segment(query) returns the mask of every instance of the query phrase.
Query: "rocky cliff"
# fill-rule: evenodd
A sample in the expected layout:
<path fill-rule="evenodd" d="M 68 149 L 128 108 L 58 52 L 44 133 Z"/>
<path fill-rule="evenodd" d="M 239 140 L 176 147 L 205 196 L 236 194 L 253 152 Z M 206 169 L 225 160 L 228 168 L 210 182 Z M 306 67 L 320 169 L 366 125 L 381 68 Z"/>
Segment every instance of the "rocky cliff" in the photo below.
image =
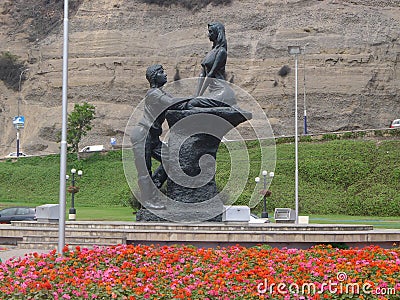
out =
<path fill-rule="evenodd" d="M 299 97 L 299 132 L 302 132 L 302 123 L 305 87 L 309 133 L 387 127 L 391 119 L 400 118 L 400 100 L 398 96 L 400 88 L 400 2 L 395 0 L 242 0 L 220 1 L 159 1 L 162 5 L 143 0 L 70 0 L 71 11 L 69 21 L 69 70 L 68 99 L 71 110 L 74 102 L 88 101 L 96 106 L 97 117 L 94 128 L 80 145 L 99 144 L 109 145 L 110 137 L 117 137 L 117 143 L 121 144 L 125 128 L 134 108 L 145 95 L 147 84 L 144 73 L 147 66 L 154 63 L 163 63 L 171 82 L 178 69 L 181 79 L 198 76 L 200 61 L 211 46 L 207 36 L 207 23 L 217 20 L 225 24 L 228 43 L 227 75 L 229 80 L 249 93 L 267 114 L 275 135 L 288 135 L 294 133 L 294 58 L 288 54 L 287 45 L 299 45 L 305 50 L 298 59 Z M 8 88 L 0 81 L 0 156 L 15 150 L 16 131 L 12 125 L 12 117 L 16 115 L 19 101 L 20 113 L 26 117 L 25 129 L 21 130 L 21 149 L 31 155 L 58 152 L 57 134 L 61 129 L 63 21 L 62 0 L 5 0 L 0 3 L 0 51 L 17 55 L 28 69 L 20 91 Z"/>

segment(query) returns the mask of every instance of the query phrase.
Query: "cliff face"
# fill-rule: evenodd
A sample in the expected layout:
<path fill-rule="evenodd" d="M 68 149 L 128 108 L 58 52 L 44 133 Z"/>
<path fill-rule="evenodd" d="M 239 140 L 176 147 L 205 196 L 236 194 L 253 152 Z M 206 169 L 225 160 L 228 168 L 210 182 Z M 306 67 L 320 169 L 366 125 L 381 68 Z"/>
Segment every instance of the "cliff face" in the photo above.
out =
<path fill-rule="evenodd" d="M 88 101 L 96 106 L 96 119 L 94 127 L 81 145 L 98 144 L 109 145 L 110 137 L 117 137 L 117 143 L 121 144 L 125 127 L 135 107 L 145 95 L 147 84 L 144 74 L 147 65 L 160 62 L 165 68 L 171 82 L 177 68 L 181 79 L 197 76 L 200 71 L 200 61 L 211 46 L 207 36 L 207 23 L 217 20 L 225 24 L 228 43 L 227 77 L 236 85 L 248 92 L 266 112 L 275 135 L 293 134 L 294 102 L 294 58 L 288 54 L 287 45 L 299 45 L 305 48 L 305 53 L 299 56 L 299 132 L 302 132 L 303 100 L 304 86 L 306 90 L 308 133 L 345 130 L 388 127 L 390 119 L 400 118 L 400 100 L 398 96 L 400 88 L 400 1 L 302 0 L 248 0 L 216 1 L 199 10 L 188 9 L 180 5 L 160 6 L 141 0 L 83 0 L 70 2 L 73 8 L 69 20 L 69 79 L 68 98 L 70 110 L 75 102 Z M 51 11 L 52 24 L 46 32 L 38 31 L 35 39 L 34 14 L 18 23 L 16 17 L 24 11 L 15 6 L 22 1 L 5 0 L 0 5 L 0 52 L 8 51 L 25 62 L 29 70 L 19 93 L 0 84 L 0 156 L 15 150 L 16 132 L 12 125 L 12 117 L 17 115 L 17 102 L 20 94 L 20 112 L 26 119 L 25 129 L 21 131 L 21 149 L 30 154 L 58 153 L 57 132 L 61 131 L 63 18 L 61 9 Z M 288 66 L 291 70 L 287 76 L 280 76 L 283 66 Z M 33 0 L 24 0 L 25 4 L 37 2 Z"/>

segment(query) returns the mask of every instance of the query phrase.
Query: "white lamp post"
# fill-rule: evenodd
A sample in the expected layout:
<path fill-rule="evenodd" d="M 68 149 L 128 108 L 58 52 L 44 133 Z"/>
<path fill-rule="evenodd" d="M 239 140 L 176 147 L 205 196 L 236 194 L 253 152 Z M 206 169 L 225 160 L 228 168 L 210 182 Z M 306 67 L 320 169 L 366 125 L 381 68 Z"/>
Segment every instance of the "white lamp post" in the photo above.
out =
<path fill-rule="evenodd" d="M 76 172 L 79 177 L 80 177 L 83 175 L 83 171 L 81 170 L 77 170 L 73 168 L 71 171 L 72 176 L 71 185 L 68 189 L 68 193 L 69 191 L 71 194 L 71 207 L 69 210 L 69 220 L 71 221 L 75 221 L 76 219 L 76 211 L 74 203 L 75 192 L 76 194 L 79 190 L 79 189 L 75 184 L 76 181 L 75 176 Z M 66 177 L 67 181 L 69 178 L 69 177 L 67 174 Z"/>
<path fill-rule="evenodd" d="M 58 253 L 63 254 L 63 249 L 65 245 L 65 224 L 66 202 L 66 175 L 67 153 L 67 124 L 68 114 L 67 110 L 68 102 L 67 96 L 68 74 L 68 0 L 64 0 L 64 9 L 63 32 L 63 69 L 62 92 L 62 127 L 60 149 L 60 181 L 59 204 L 60 208 L 59 213 L 60 214 L 59 225 Z"/>
<path fill-rule="evenodd" d="M 306 135 L 308 134 L 307 123 L 307 119 L 306 100 L 306 79 L 305 58 L 306 46 L 310 45 L 307 43 L 303 48 L 303 87 L 304 105 L 304 135 Z"/>
<path fill-rule="evenodd" d="M 263 203 L 263 211 L 261 215 L 261 218 L 265 218 L 267 219 L 269 218 L 266 205 L 266 197 L 269 195 L 267 189 L 267 179 L 268 175 L 271 181 L 274 176 L 274 172 L 270 172 L 269 175 L 268 172 L 265 170 L 262 171 L 263 181 Z M 261 179 L 259 178 L 261 177 L 256 177 L 255 180 L 256 183 L 259 183 Z"/>
<path fill-rule="evenodd" d="M 301 50 L 300 46 L 288 46 L 288 51 L 290 55 L 294 55 L 295 57 L 295 117 L 294 115 L 295 123 L 295 223 L 298 224 L 299 203 L 298 202 L 298 106 L 298 101 L 297 97 L 298 93 L 298 55 L 301 54 Z"/>
<path fill-rule="evenodd" d="M 20 109 L 21 91 L 21 83 L 24 72 L 29 71 L 29 68 L 22 70 L 19 77 L 19 94 L 17 102 L 17 114 L 18 120 L 20 117 Z M 21 125 L 20 124 L 16 124 L 16 131 L 17 129 L 16 138 L 16 153 L 18 159 L 20 152 L 20 136 L 19 131 L 21 127 Z"/>

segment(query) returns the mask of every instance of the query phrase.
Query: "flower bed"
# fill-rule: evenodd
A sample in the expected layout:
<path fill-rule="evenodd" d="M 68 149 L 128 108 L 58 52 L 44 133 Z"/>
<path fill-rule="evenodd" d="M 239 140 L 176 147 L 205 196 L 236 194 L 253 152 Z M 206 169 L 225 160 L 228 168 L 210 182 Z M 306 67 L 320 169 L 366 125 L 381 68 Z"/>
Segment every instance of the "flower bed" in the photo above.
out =
<path fill-rule="evenodd" d="M 96 247 L 92 250 L 78 247 L 72 251 L 66 248 L 63 256 L 59 256 L 55 251 L 45 254 L 34 253 L 21 258 L 7 261 L 0 264 L 0 299 L 227 299 L 395 299 L 400 299 L 400 249 L 384 249 L 377 247 L 368 247 L 361 249 L 338 249 L 327 246 L 317 246 L 307 250 L 289 249 L 274 249 L 264 246 L 249 248 L 235 246 L 227 248 L 207 249 L 184 246 L 146 246 L 119 245 L 111 247 Z"/>

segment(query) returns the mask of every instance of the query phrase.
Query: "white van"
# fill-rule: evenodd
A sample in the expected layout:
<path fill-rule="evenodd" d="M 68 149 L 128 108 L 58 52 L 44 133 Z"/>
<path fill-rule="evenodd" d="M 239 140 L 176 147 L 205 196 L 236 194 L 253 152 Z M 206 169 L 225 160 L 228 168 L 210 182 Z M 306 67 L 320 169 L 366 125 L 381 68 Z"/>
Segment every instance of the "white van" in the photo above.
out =
<path fill-rule="evenodd" d="M 99 152 L 104 151 L 104 145 L 90 145 L 92 146 L 87 146 L 81 149 L 80 152 Z"/>
<path fill-rule="evenodd" d="M 397 119 L 393 120 L 390 126 L 390 128 L 400 128 L 400 119 Z"/>

